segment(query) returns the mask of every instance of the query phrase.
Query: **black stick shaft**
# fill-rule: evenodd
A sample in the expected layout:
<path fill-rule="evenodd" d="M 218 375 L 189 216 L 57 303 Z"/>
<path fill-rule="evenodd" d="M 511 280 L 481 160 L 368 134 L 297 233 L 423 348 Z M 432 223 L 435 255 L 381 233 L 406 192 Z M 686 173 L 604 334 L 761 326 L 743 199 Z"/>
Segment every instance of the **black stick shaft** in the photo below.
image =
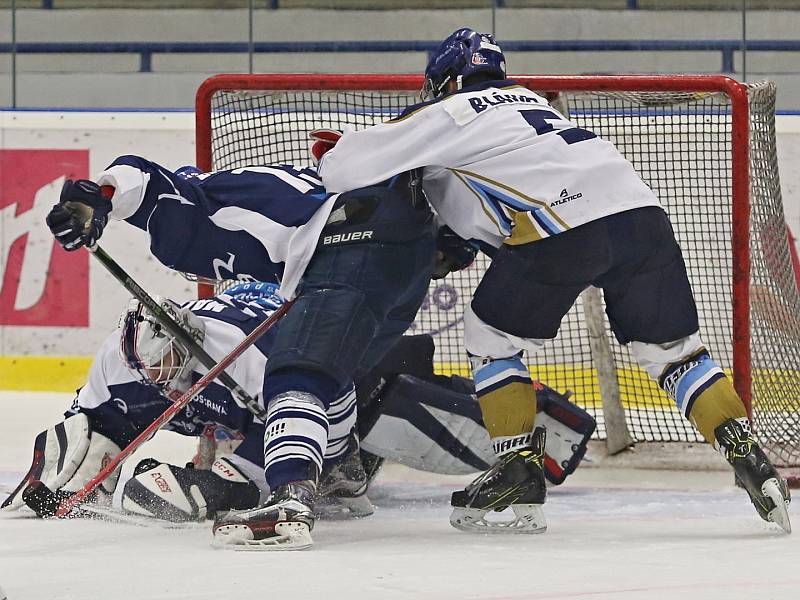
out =
<path fill-rule="evenodd" d="M 147 308 L 169 333 L 176 337 L 205 368 L 211 370 L 216 366 L 216 362 L 191 335 L 178 324 L 118 263 L 99 246 L 86 247 L 122 285 L 128 291 Z M 229 375 L 225 371 L 221 371 L 217 378 L 231 393 L 237 401 L 248 409 L 253 415 L 262 420 L 266 420 L 266 411 Z"/>

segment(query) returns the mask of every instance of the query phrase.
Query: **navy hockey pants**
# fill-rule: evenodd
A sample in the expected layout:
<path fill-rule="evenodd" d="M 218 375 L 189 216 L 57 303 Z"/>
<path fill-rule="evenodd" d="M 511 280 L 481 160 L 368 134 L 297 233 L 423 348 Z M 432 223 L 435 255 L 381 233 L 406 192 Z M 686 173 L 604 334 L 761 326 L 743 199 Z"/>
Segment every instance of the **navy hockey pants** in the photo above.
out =
<path fill-rule="evenodd" d="M 265 401 L 284 391 L 299 389 L 312 393 L 325 403 L 330 402 L 340 390 L 375 366 L 411 324 L 427 293 L 435 254 L 435 239 L 432 215 L 426 203 L 414 204 L 405 184 L 394 188 L 370 187 L 343 194 L 333 210 L 330 225 L 323 230 L 318 248 L 304 274 L 295 303 L 282 321 L 268 360 L 264 392 Z M 337 220 L 337 215 L 344 215 L 344 220 Z"/>
<path fill-rule="evenodd" d="M 699 330 L 698 316 L 681 251 L 666 213 L 659 207 L 645 207 L 610 215 L 548 238 L 519 246 L 505 245 L 499 249 L 474 295 L 471 306 L 480 319 L 495 328 L 519 337 L 531 339 L 550 339 L 556 336 L 562 319 L 584 289 L 592 285 L 603 289 L 607 315 L 616 338 L 622 344 L 634 341 L 649 343 L 665 343 L 683 338 Z"/>

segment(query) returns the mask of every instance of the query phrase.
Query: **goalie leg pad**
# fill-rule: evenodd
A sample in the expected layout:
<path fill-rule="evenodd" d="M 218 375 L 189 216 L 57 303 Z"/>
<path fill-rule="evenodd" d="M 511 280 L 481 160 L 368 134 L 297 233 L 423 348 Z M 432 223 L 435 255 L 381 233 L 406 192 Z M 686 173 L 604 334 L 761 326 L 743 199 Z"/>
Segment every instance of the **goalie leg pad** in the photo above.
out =
<path fill-rule="evenodd" d="M 127 511 L 173 522 L 195 521 L 214 516 L 218 512 L 256 507 L 260 499 L 260 489 L 232 462 L 225 457 L 216 459 L 209 471 L 183 468 L 149 459 L 142 460 L 136 468 L 134 477 L 127 482 L 123 491 L 122 508 Z"/>
<path fill-rule="evenodd" d="M 24 479 L 0 507 L 7 510 L 15 510 L 24 504 L 22 496 L 23 490 L 34 481 L 39 481 L 50 490 L 70 494 L 79 490 L 99 472 L 105 463 L 120 452 L 120 447 L 103 435 L 92 431 L 87 416 L 80 412 L 36 436 L 32 464 Z M 100 485 L 99 491 L 110 495 L 114 490 L 119 473 L 118 469 Z"/>
<path fill-rule="evenodd" d="M 78 491 L 99 473 L 104 466 L 121 452 L 121 448 L 107 437 L 93 430 L 90 437 L 89 446 L 82 461 L 73 475 L 63 486 L 55 488 L 68 493 L 73 493 Z M 114 491 L 121 469 L 121 465 L 98 486 L 98 492 L 103 493 L 110 497 Z"/>
<path fill-rule="evenodd" d="M 487 432 L 483 426 L 480 409 L 474 397 L 409 375 L 399 375 L 382 389 L 379 400 L 360 411 L 359 424 L 362 449 L 371 454 L 399 462 L 408 466 L 430 472 L 446 474 L 467 474 L 488 469 L 495 459 Z"/>
<path fill-rule="evenodd" d="M 359 425 L 362 449 L 371 455 L 389 459 L 424 471 L 446 474 L 466 474 L 486 470 L 496 459 L 475 398 L 470 392 L 472 382 L 456 377 L 450 379 L 449 387 L 421 380 L 409 375 L 400 375 L 385 386 L 377 400 L 360 410 Z M 577 468 L 586 451 L 586 446 L 596 427 L 595 419 L 586 411 L 569 400 L 568 396 L 536 382 L 538 403 L 537 425 L 547 429 L 544 463 L 545 476 L 551 483 L 560 484 Z"/>
<path fill-rule="evenodd" d="M 536 423 L 538 427 L 544 427 L 547 433 L 544 458 L 544 473 L 549 482 L 556 485 L 560 484 L 572 473 L 576 470 L 587 451 L 587 445 L 596 428 L 596 421 L 587 411 L 569 400 L 570 393 L 562 394 L 538 382 L 534 382 L 537 392 L 537 402 L 538 410 Z"/>

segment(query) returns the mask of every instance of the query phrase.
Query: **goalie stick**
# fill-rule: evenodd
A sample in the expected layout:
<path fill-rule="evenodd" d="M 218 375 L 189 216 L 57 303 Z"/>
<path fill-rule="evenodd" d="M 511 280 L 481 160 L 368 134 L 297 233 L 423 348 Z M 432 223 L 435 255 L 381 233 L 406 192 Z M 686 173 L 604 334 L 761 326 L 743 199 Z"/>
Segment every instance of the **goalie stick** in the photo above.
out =
<path fill-rule="evenodd" d="M 129 456 L 143 443 L 181 410 L 212 381 L 216 378 L 262 335 L 272 327 L 291 307 L 292 301 L 285 303 L 241 341 L 228 355 L 215 365 L 186 392 L 169 407 L 116 456 L 105 465 L 97 475 L 75 494 L 62 500 L 58 495 L 39 482 L 33 482 L 22 496 L 27 504 L 39 514 L 52 515 L 60 519 L 66 516 L 91 493 Z"/>
<path fill-rule="evenodd" d="M 117 262 L 100 247 L 96 245 L 86 248 L 124 287 L 129 292 L 147 308 L 160 323 L 186 347 L 190 354 L 196 358 L 208 370 L 215 368 L 216 362 L 191 335 L 184 330 Z M 218 373 L 218 379 L 231 393 L 238 402 L 249 410 L 253 415 L 262 420 L 266 420 L 266 411 L 229 375 L 223 370 Z"/>

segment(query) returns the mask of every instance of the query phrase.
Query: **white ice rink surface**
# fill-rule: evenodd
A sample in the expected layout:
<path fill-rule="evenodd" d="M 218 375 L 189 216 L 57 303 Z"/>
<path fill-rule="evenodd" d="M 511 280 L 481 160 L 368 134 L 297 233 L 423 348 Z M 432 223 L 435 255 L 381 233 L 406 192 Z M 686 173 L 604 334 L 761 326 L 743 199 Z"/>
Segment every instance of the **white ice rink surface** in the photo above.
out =
<path fill-rule="evenodd" d="M 443 478 L 389 465 L 380 475 L 370 495 L 377 508 L 374 516 L 355 522 L 319 522 L 313 533 L 315 547 L 302 552 L 236 552 L 211 549 L 207 523 L 177 529 L 80 520 L 42 521 L 25 512 L 0 515 L 0 585 L 10 600 L 198 600 L 207 599 L 354 600 L 433 599 L 437 600 L 648 599 L 800 599 L 800 531 L 790 537 L 758 519 L 744 492 L 733 487 L 731 473 L 616 470 L 582 467 L 567 483 L 551 491 L 545 509 L 550 527 L 545 534 L 529 536 L 486 536 L 465 534 L 448 526 L 448 495 L 464 478 Z M 9 492 L 28 467 L 34 434 L 55 422 L 70 399 L 64 395 L 0 393 L 0 491 Z M 174 443 L 174 434 L 163 434 L 151 444 L 151 454 L 184 461 L 190 446 Z M 790 511 L 800 529 L 800 518 L 794 505 Z"/>

